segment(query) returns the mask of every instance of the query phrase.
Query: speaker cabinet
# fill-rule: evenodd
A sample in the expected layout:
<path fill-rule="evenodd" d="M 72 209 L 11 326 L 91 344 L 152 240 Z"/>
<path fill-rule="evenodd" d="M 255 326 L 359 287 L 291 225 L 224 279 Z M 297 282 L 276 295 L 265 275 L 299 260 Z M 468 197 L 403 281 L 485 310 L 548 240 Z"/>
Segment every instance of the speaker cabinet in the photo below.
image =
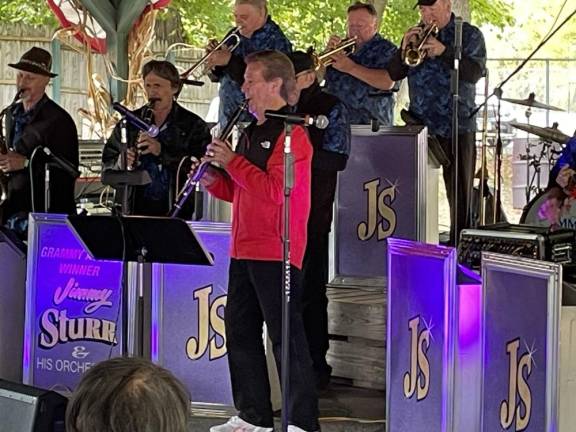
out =
<path fill-rule="evenodd" d="M 64 432 L 64 420 L 67 403 L 67 398 L 57 393 L 0 379 L 0 432 Z"/>

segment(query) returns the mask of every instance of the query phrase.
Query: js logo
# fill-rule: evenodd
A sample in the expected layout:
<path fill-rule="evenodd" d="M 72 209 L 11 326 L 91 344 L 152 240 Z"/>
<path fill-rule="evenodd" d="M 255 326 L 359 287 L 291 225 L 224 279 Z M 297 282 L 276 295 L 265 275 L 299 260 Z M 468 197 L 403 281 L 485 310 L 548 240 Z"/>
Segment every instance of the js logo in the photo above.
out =
<path fill-rule="evenodd" d="M 193 360 L 201 358 L 209 348 L 209 359 L 212 360 L 222 357 L 226 354 L 224 319 L 218 314 L 218 310 L 226 305 L 227 295 L 218 296 L 210 305 L 210 297 L 213 287 L 210 285 L 194 291 L 194 297 L 198 302 L 198 338 L 190 337 L 186 344 L 186 352 L 188 357 Z M 222 338 L 222 343 L 218 346 L 217 337 Z M 214 334 L 210 338 L 210 329 Z"/>
<path fill-rule="evenodd" d="M 507 343 L 506 349 L 509 357 L 509 377 L 508 400 L 504 400 L 500 406 L 500 422 L 502 427 L 506 430 L 510 428 L 515 423 L 515 431 L 518 432 L 525 430 L 529 424 L 531 416 L 531 391 L 527 381 L 531 373 L 533 358 L 531 352 L 525 353 L 518 360 L 518 351 L 520 340 L 519 338 Z"/>
<path fill-rule="evenodd" d="M 422 400 L 428 396 L 430 380 L 430 368 L 429 361 L 427 357 L 427 353 L 430 346 L 431 331 L 428 327 L 419 332 L 420 316 L 417 316 L 409 321 L 409 329 L 411 334 L 410 355 L 410 370 L 404 374 L 403 388 L 405 397 L 410 400 L 416 393 L 416 401 Z"/>
<path fill-rule="evenodd" d="M 396 195 L 397 187 L 393 185 L 378 192 L 380 183 L 380 179 L 376 179 L 364 184 L 364 190 L 368 192 L 367 205 L 367 217 L 365 222 L 361 222 L 358 226 L 357 231 L 358 238 L 363 241 L 371 239 L 377 231 L 377 240 L 381 241 L 392 235 L 396 228 L 396 214 L 390 205 L 394 202 Z"/>

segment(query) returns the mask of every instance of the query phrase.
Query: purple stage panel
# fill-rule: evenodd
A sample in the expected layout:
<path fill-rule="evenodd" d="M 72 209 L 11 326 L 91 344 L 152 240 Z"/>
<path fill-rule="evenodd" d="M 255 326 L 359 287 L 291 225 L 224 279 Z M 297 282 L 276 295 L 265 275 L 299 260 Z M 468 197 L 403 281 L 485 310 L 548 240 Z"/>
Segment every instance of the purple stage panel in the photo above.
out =
<path fill-rule="evenodd" d="M 387 432 L 447 432 L 453 430 L 454 365 L 455 338 L 457 334 L 456 305 L 456 249 L 396 239 L 388 239 L 388 281 L 387 360 Z"/>
<path fill-rule="evenodd" d="M 356 284 L 372 286 L 383 286 L 386 274 L 386 239 L 393 237 L 426 242 L 426 186 L 428 153 L 427 148 L 426 129 L 421 127 L 383 128 L 376 133 L 371 132 L 369 126 L 353 126 L 352 131 L 352 151 L 345 170 L 339 174 L 336 196 L 336 208 L 333 251 L 334 263 L 334 278 L 331 284 Z"/>
<path fill-rule="evenodd" d="M 455 340 L 455 369 L 454 392 L 454 431 L 480 432 L 481 380 L 481 332 L 482 288 L 481 279 L 479 275 L 458 264 L 457 277 L 456 310 L 458 325 L 458 334 Z"/>
<path fill-rule="evenodd" d="M 558 392 L 559 322 L 560 318 L 562 270 L 561 265 L 505 255 L 482 253 L 483 300 L 482 321 L 482 402 L 481 411 L 483 432 L 501 431 L 558 432 Z"/>
<path fill-rule="evenodd" d="M 66 223 L 66 215 L 31 214 L 29 227 L 26 296 L 26 322 L 24 342 L 23 377 L 25 383 L 43 388 L 66 392 L 73 391 L 85 371 L 98 362 L 120 355 L 122 329 L 121 314 L 121 294 L 122 264 L 118 262 L 93 260 Z"/>
<path fill-rule="evenodd" d="M 194 222 L 190 225 L 206 248 L 214 256 L 214 266 L 177 265 L 153 264 L 152 302 L 152 330 L 151 335 L 152 359 L 173 372 L 188 388 L 192 402 L 196 405 L 214 405 L 227 409 L 233 405 L 226 347 L 223 316 L 227 297 L 230 235 L 230 225 L 222 223 L 206 223 Z"/>

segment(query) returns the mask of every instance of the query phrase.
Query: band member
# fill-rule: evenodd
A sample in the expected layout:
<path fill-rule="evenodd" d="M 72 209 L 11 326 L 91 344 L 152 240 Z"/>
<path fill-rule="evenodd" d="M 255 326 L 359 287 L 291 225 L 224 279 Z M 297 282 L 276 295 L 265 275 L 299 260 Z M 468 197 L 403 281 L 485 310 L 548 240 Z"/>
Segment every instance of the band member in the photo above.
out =
<path fill-rule="evenodd" d="M 256 118 L 247 128 L 234 153 L 225 142 L 216 139 L 208 146 L 206 160 L 218 162 L 225 172 L 209 167 L 201 181 L 210 193 L 221 199 L 232 202 L 233 210 L 232 233 L 228 296 L 225 314 L 226 340 L 234 401 L 239 414 L 223 425 L 211 427 L 212 432 L 252 431 L 273 432 L 273 417 L 262 335 L 264 321 L 269 332 L 277 365 L 280 371 L 283 263 L 282 227 L 284 192 L 283 184 L 284 168 L 284 122 L 265 118 L 265 110 L 277 110 L 289 112 L 287 102 L 295 90 L 294 68 L 286 55 L 277 51 L 263 51 L 247 55 L 244 82 L 242 89 L 249 102 L 249 111 Z M 291 270 L 290 337 L 289 431 L 315 431 L 319 429 L 317 399 L 309 352 L 301 316 L 301 271 L 306 241 L 306 229 L 310 206 L 310 181 L 312 146 L 306 133 L 301 126 L 293 126 L 291 146 L 294 163 L 294 181 L 290 201 L 290 264 Z"/>
<path fill-rule="evenodd" d="M 244 98 L 241 88 L 243 82 L 246 65 L 244 59 L 250 53 L 269 49 L 288 53 L 292 51 L 292 46 L 280 28 L 269 16 L 267 8 L 267 0 L 235 0 L 234 17 L 239 32 L 240 42 L 237 48 L 232 51 L 228 48 L 224 47 L 209 57 L 208 66 L 212 68 L 211 79 L 220 83 L 219 92 L 220 103 L 219 108 L 219 122 L 224 125 L 232 114 L 241 103 Z M 252 120 L 249 114 L 245 114 L 240 120 L 248 122 Z M 209 45 L 209 51 L 213 45 Z"/>
<path fill-rule="evenodd" d="M 463 23 L 462 34 L 462 57 L 459 68 L 459 133 L 458 164 L 455 163 L 452 148 L 452 107 L 451 72 L 454 61 L 455 17 L 451 10 L 451 0 L 419 0 L 417 4 L 424 25 L 436 24 L 439 30 L 438 35 L 429 37 L 422 47 L 425 52 L 425 58 L 419 66 L 409 67 L 403 63 L 401 53 L 397 53 L 389 68 L 392 77 L 396 80 L 408 77 L 411 116 L 421 121 L 438 140 L 447 157 L 447 162 L 443 166 L 443 176 L 451 212 L 450 242 L 454 243 L 459 234 L 453 229 L 456 219 L 459 231 L 470 226 L 470 210 L 476 154 L 475 143 L 476 119 L 472 114 L 475 108 L 475 85 L 485 72 L 486 50 L 483 36 L 479 29 L 468 23 Z M 405 34 L 402 43 L 402 50 L 406 49 L 408 43 L 422 32 L 422 26 L 411 29 Z M 454 181 L 456 164 L 458 168 L 457 208 L 455 208 Z"/>
<path fill-rule="evenodd" d="M 338 97 L 345 102 L 349 110 L 351 124 L 370 124 L 375 121 L 382 125 L 391 126 L 393 121 L 394 98 L 390 91 L 394 86 L 394 82 L 386 69 L 390 60 L 396 52 L 396 47 L 377 32 L 377 13 L 373 5 L 368 3 L 356 2 L 348 8 L 347 23 L 347 37 L 357 37 L 356 50 L 349 57 L 343 52 L 339 52 L 332 57 L 334 63 L 326 70 L 326 91 Z M 327 46 L 327 50 L 335 48 L 342 40 L 336 36 L 331 36 Z"/>
<path fill-rule="evenodd" d="M 560 220 L 570 209 L 576 196 L 576 138 L 572 138 L 566 145 L 550 173 L 549 182 L 546 193 L 547 197 L 538 210 L 538 214 L 541 219 L 546 219 L 552 226 L 556 227 L 560 226 Z"/>
<path fill-rule="evenodd" d="M 311 197 L 311 207 L 308 222 L 308 235 L 303 267 L 303 311 L 304 325 L 312 359 L 317 387 L 321 389 L 326 387 L 329 381 L 332 368 L 326 363 L 326 354 L 329 348 L 326 286 L 328 282 L 329 241 L 337 179 L 337 173 L 345 168 L 350 151 L 351 133 L 347 107 L 337 98 L 323 91 L 320 86 L 316 75 L 313 58 L 308 52 L 296 51 L 290 55 L 296 74 L 296 86 L 300 96 L 295 107 L 296 112 L 314 115 L 324 115 L 330 120 L 326 129 L 320 129 L 314 126 L 308 128 L 314 151 L 312 162 Z"/>
<path fill-rule="evenodd" d="M 8 65 L 17 70 L 16 82 L 20 100 L 6 112 L 6 145 L 9 152 L 0 155 L 0 170 L 5 174 L 10 173 L 4 178 L 7 182 L 8 198 L 2 207 L 2 223 L 7 225 L 22 236 L 26 235 L 28 213 L 32 211 L 45 212 L 44 190 L 45 180 L 44 166 L 49 160 L 43 159 L 37 151 L 31 164 L 31 158 L 35 150 L 40 147 L 48 148 L 53 154 L 67 161 L 77 169 L 79 163 L 77 130 L 74 121 L 68 113 L 48 97 L 45 92 L 51 78 L 58 75 L 51 72 L 52 60 L 50 53 L 40 47 L 34 47 L 22 55 L 18 63 Z M 75 212 L 74 192 L 75 177 L 57 167 L 50 167 L 49 204 L 47 211 L 54 213 L 66 213 L 70 214 Z M 34 197 L 31 196 L 30 171 L 32 170 L 34 185 Z"/>
<path fill-rule="evenodd" d="M 148 171 L 152 181 L 149 185 L 131 187 L 130 210 L 122 209 L 126 213 L 153 216 L 167 216 L 175 197 L 179 162 L 186 156 L 200 157 L 204 153 L 205 147 L 212 139 L 207 125 L 200 117 L 182 107 L 176 100 L 181 84 L 179 74 L 175 66 L 167 61 L 152 60 L 143 66 L 142 72 L 146 95 L 150 104 L 135 111 L 136 116 L 145 117 L 147 110 L 151 110 L 152 116 L 150 122 L 160 129 L 159 134 L 154 138 L 131 125 L 127 124 L 127 167 Z M 119 122 L 105 145 L 102 157 L 103 170 L 121 169 L 122 162 L 122 126 Z M 190 201 L 181 213 L 181 217 L 190 218 L 194 204 Z M 181 172 L 180 185 L 186 180 L 187 168 Z M 121 201 L 123 190 L 119 189 L 116 197 Z"/>

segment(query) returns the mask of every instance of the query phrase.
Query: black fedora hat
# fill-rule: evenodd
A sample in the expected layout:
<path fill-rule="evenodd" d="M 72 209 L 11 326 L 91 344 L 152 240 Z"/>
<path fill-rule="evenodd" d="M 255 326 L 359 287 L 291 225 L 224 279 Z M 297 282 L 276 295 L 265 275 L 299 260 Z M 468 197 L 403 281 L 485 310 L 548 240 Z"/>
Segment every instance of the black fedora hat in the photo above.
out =
<path fill-rule="evenodd" d="M 51 54 L 47 51 L 38 47 L 33 47 L 25 53 L 24 53 L 18 63 L 8 64 L 11 67 L 20 70 L 33 73 L 56 78 L 57 74 L 51 73 L 52 59 Z"/>

